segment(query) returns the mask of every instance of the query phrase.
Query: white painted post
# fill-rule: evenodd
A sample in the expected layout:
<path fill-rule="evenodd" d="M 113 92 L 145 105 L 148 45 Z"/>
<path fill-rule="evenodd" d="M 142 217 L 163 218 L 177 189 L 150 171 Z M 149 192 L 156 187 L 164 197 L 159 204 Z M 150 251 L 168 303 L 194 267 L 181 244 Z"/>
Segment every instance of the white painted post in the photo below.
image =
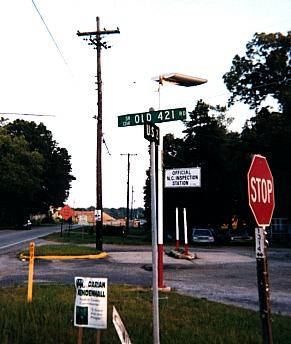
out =
<path fill-rule="evenodd" d="M 178 216 L 179 214 L 178 207 L 176 207 L 176 250 L 180 249 L 179 248 L 179 220 Z"/>
<path fill-rule="evenodd" d="M 153 330 L 154 344 L 160 344 L 159 331 L 159 311 L 158 288 L 158 282 L 157 251 L 157 231 L 156 208 L 156 170 L 155 165 L 156 167 L 155 160 L 155 143 L 151 141 L 150 146 L 150 169 L 151 191 L 151 209 L 152 243 L 152 278 L 153 300 Z"/>
<path fill-rule="evenodd" d="M 186 212 L 186 208 L 183 209 L 184 219 L 184 233 L 185 247 L 184 252 L 187 256 L 189 252 L 188 238 L 187 229 L 187 221 Z"/>

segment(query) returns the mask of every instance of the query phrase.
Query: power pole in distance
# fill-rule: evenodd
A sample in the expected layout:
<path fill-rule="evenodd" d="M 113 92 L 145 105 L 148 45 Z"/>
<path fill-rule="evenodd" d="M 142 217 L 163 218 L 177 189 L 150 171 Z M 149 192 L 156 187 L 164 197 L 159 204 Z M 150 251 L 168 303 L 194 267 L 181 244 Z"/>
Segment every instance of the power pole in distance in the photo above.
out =
<path fill-rule="evenodd" d="M 127 179 L 127 218 L 126 223 L 127 233 L 129 229 L 129 185 L 130 169 L 130 156 L 135 156 L 138 154 L 125 153 L 127 154 L 121 154 L 122 156 L 127 155 L 128 161 L 128 165 L 127 170 L 128 174 Z"/>
<path fill-rule="evenodd" d="M 81 32 L 77 31 L 77 35 L 83 37 L 89 37 L 84 40 L 89 41 L 88 45 L 94 45 L 94 47 L 97 51 L 97 103 L 98 107 L 97 122 L 97 139 L 96 162 L 96 208 L 95 212 L 96 224 L 96 250 L 102 250 L 103 238 L 102 234 L 103 220 L 102 192 L 102 165 L 101 167 L 102 159 L 102 90 L 101 67 L 101 51 L 102 47 L 106 49 L 111 47 L 106 44 L 106 42 L 102 42 L 102 37 L 106 35 L 120 33 L 119 29 L 113 30 L 100 30 L 100 21 L 99 17 L 96 17 L 97 30 L 92 32 Z"/>

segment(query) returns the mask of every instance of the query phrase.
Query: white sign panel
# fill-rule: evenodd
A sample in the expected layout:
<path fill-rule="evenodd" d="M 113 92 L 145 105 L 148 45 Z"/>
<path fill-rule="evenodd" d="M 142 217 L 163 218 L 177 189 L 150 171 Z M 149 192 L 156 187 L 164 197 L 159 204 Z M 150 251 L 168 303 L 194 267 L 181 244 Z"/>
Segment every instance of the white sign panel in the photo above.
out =
<path fill-rule="evenodd" d="M 78 215 L 78 224 L 81 225 L 88 225 L 87 215 Z"/>
<path fill-rule="evenodd" d="M 79 277 L 75 277 L 76 297 L 75 301 L 74 314 L 74 325 L 80 327 L 85 327 L 99 329 L 107 329 L 107 278 L 99 278 Z"/>
<path fill-rule="evenodd" d="M 196 168 L 190 167 L 192 168 L 188 168 L 166 169 L 165 172 L 165 187 L 168 188 L 180 188 L 197 187 L 201 187 L 201 168 L 199 167 L 194 167 Z"/>
<path fill-rule="evenodd" d="M 265 232 L 264 234 L 265 229 L 261 227 L 257 228 L 255 228 L 255 235 L 256 253 L 256 258 L 265 258 Z"/>
<path fill-rule="evenodd" d="M 95 212 L 95 218 L 97 222 L 101 221 L 101 216 L 102 214 L 100 209 L 96 209 Z"/>
<path fill-rule="evenodd" d="M 120 316 L 119 315 L 115 307 L 113 306 L 112 316 L 112 320 L 118 335 L 121 343 L 124 344 L 131 344 L 130 338 Z"/>

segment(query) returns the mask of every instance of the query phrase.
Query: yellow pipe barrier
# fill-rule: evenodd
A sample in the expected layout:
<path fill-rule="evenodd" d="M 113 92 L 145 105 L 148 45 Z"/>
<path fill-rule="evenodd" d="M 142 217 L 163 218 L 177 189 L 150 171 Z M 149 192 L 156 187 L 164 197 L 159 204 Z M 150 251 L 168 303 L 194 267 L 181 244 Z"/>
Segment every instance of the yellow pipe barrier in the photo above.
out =
<path fill-rule="evenodd" d="M 27 301 L 30 302 L 32 301 L 32 297 L 33 281 L 34 263 L 35 255 L 34 257 L 35 249 L 35 243 L 33 242 L 30 243 L 29 251 L 30 255 L 29 256 L 29 267 L 28 282 L 27 297 Z"/>
<path fill-rule="evenodd" d="M 35 243 L 31 241 L 29 248 L 29 256 L 27 256 L 21 253 L 19 258 L 22 260 L 29 260 L 28 284 L 27 295 L 27 300 L 29 303 L 32 302 L 33 279 L 34 267 L 34 259 L 53 260 L 62 260 L 83 259 L 101 259 L 106 257 L 109 255 L 105 252 L 100 252 L 102 253 L 94 255 L 92 254 L 87 255 L 71 256 L 51 256 L 53 255 L 45 256 L 35 256 Z"/>
<path fill-rule="evenodd" d="M 70 256 L 55 256 L 51 255 L 45 256 L 34 256 L 34 259 L 53 260 L 63 260 L 82 259 L 101 259 L 106 257 L 109 255 L 105 252 L 102 252 L 102 253 L 94 255 L 93 254 L 89 255 Z M 21 260 L 24 259 L 30 259 L 30 256 L 27 256 L 21 253 L 19 257 Z"/>

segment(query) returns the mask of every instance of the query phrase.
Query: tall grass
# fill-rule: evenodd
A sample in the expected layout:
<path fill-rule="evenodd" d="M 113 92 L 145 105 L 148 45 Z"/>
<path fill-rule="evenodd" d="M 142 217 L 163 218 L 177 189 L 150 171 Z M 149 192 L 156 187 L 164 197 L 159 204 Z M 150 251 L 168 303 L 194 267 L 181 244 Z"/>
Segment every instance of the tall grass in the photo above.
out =
<path fill-rule="evenodd" d="M 260 319 L 258 313 L 251 311 L 181 295 L 172 292 L 166 294 L 160 293 L 160 335 L 162 344 L 188 343 L 212 344 L 236 344 L 240 343 L 247 344 L 252 343 L 257 344 L 262 342 Z M 6 344 L 68 344 L 77 342 L 77 329 L 73 324 L 73 315 L 75 292 L 74 286 L 62 285 L 38 285 L 34 287 L 33 301 L 30 305 L 26 301 L 26 287 L 4 288 L 0 289 L 0 344 Z M 133 344 L 152 343 L 152 295 L 150 289 L 135 287 L 110 285 L 108 291 L 108 329 L 102 332 L 101 343 L 115 344 L 120 343 L 111 320 L 113 304 L 121 315 Z M 273 316 L 273 323 L 274 343 L 286 344 L 291 342 L 290 330 L 291 326 L 291 317 Z M 92 329 L 84 329 L 83 343 L 96 343 L 96 331 Z"/>

